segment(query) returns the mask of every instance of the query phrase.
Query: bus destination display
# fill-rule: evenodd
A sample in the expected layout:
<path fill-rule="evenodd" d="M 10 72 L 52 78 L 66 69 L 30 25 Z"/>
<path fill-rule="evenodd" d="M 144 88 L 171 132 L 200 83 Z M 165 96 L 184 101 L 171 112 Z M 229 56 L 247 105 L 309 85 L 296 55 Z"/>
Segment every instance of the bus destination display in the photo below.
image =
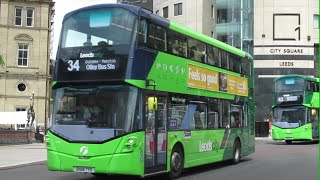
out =
<path fill-rule="evenodd" d="M 118 69 L 118 61 L 115 59 L 104 59 L 86 60 L 83 59 L 79 60 L 68 60 L 66 66 L 67 64 L 65 71 L 71 72 L 74 71 L 95 71 L 114 70 Z"/>

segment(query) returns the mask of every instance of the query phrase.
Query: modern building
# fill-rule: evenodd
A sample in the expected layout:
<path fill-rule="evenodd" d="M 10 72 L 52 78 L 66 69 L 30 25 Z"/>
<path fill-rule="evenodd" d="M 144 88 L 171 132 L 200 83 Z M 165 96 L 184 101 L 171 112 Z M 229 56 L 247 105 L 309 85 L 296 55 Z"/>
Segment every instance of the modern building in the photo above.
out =
<path fill-rule="evenodd" d="M 275 78 L 282 75 L 291 74 L 297 74 L 308 75 L 318 77 L 318 71 L 319 26 L 318 22 L 319 16 L 319 0 L 313 0 L 304 1 L 298 0 L 283 0 L 279 1 L 271 0 L 254 0 L 254 11 L 254 64 L 256 79 L 255 77 L 256 111 L 256 119 L 260 121 L 267 118 L 270 119 L 272 92 L 272 83 Z"/>
<path fill-rule="evenodd" d="M 118 3 L 124 3 L 133 5 L 137 6 L 142 7 L 151 11 L 153 11 L 153 0 L 117 0 Z"/>
<path fill-rule="evenodd" d="M 53 5 L 52 0 L 0 0 L 0 53 L 5 61 L 5 66 L 0 68 L 0 112 L 19 111 L 23 111 L 29 109 L 30 103 L 34 103 L 35 117 L 36 125 L 44 126 L 45 121 L 48 117 L 48 113 L 50 78 L 51 77 L 49 72 L 50 66 L 50 36 L 52 7 Z M 34 92 L 34 99 L 30 99 Z"/>
<path fill-rule="evenodd" d="M 169 19 L 175 22 L 179 23 L 196 31 L 212 37 L 214 37 L 215 33 L 215 1 L 213 0 L 157 0 L 153 0 L 153 12 L 159 15 Z"/>
<path fill-rule="evenodd" d="M 216 38 L 221 41 L 243 50 L 247 52 L 253 56 L 253 11 L 253 0 L 216 0 Z"/>

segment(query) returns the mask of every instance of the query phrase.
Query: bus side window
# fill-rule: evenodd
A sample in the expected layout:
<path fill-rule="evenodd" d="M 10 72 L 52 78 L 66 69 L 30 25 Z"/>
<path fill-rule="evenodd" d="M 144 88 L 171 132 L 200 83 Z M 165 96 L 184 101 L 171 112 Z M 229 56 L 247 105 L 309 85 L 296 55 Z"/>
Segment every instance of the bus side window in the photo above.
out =
<path fill-rule="evenodd" d="M 221 67 L 225 69 L 229 69 L 229 59 L 228 55 L 229 55 L 226 51 L 222 50 L 221 49 L 220 54 Z"/>
<path fill-rule="evenodd" d="M 220 119 L 219 114 L 220 104 L 220 100 L 211 98 L 209 99 L 208 110 L 208 129 L 216 129 L 220 127 L 221 127 Z"/>
<path fill-rule="evenodd" d="M 174 55 L 183 57 L 187 57 L 187 48 L 186 37 L 180 34 L 169 30 L 168 33 L 167 39 L 168 43 L 168 52 Z"/>
<path fill-rule="evenodd" d="M 214 58 L 214 51 L 212 46 L 207 45 L 207 61 L 209 65 L 217 66 L 215 65 L 217 65 Z"/>
<path fill-rule="evenodd" d="M 251 76 L 251 69 L 250 60 L 246 59 L 243 58 L 241 64 L 241 73 L 248 76 Z"/>
<path fill-rule="evenodd" d="M 164 52 L 167 50 L 166 43 L 166 29 L 159 26 L 155 26 L 154 31 L 155 31 L 154 34 L 154 49 Z"/>
<path fill-rule="evenodd" d="M 193 115 L 193 121 L 191 121 L 191 126 L 190 124 L 191 129 L 207 129 L 207 116 L 206 118 L 207 113 L 206 109 L 206 104 L 204 103 L 198 103 L 193 105 L 197 106 L 196 107 L 195 111 Z"/>
<path fill-rule="evenodd" d="M 187 105 L 186 105 L 183 103 L 178 103 L 172 102 L 168 104 L 168 125 L 170 130 L 178 130 L 182 128 L 182 124 L 185 119 L 186 114 L 187 110 Z"/>
<path fill-rule="evenodd" d="M 187 39 L 188 45 L 188 58 L 194 60 L 198 62 L 206 63 L 205 52 L 206 52 L 206 48 L 205 44 L 197 40 L 190 38 Z"/>
<path fill-rule="evenodd" d="M 317 82 L 313 83 L 315 84 L 315 92 L 319 92 L 319 83 Z"/>
<path fill-rule="evenodd" d="M 241 63 L 241 59 L 240 59 L 235 56 L 231 54 L 230 53 L 229 59 L 230 67 L 229 69 L 235 72 L 240 73 L 241 69 L 240 65 Z"/>
<path fill-rule="evenodd" d="M 222 127 L 225 128 L 228 126 L 230 126 L 229 123 L 229 104 L 230 104 L 228 100 L 223 100 L 222 103 Z"/>
<path fill-rule="evenodd" d="M 219 60 L 219 49 L 215 47 L 207 45 L 207 49 L 206 47 L 207 51 L 206 50 L 207 54 L 207 63 L 210 65 L 217 66 L 215 67 L 220 67 Z"/>
<path fill-rule="evenodd" d="M 150 49 L 155 49 L 155 43 L 156 45 L 155 38 L 155 30 L 156 26 L 154 24 L 150 23 L 148 23 L 148 30 L 147 43 L 147 47 L 152 48 Z"/>
<path fill-rule="evenodd" d="M 141 20 L 140 22 L 138 36 L 138 45 L 141 46 L 146 46 L 147 40 L 147 23 L 145 19 Z"/>
<path fill-rule="evenodd" d="M 242 110 L 241 106 L 233 104 L 231 104 L 230 107 L 230 120 L 231 120 L 230 122 L 231 128 L 237 128 L 242 127 L 243 122 L 242 121 Z"/>
<path fill-rule="evenodd" d="M 214 60 L 217 67 L 221 67 L 221 63 L 219 57 L 220 50 L 218 48 L 214 47 L 213 46 L 214 56 Z"/>

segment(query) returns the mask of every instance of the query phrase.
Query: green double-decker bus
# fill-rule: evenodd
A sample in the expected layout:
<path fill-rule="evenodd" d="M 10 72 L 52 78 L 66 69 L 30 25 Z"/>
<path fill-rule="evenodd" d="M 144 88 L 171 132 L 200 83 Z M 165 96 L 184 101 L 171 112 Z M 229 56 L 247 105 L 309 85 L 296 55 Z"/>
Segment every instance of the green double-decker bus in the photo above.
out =
<path fill-rule="evenodd" d="M 178 177 L 183 169 L 214 162 L 230 160 L 237 164 L 242 157 L 255 152 L 253 78 L 253 66 L 252 57 L 245 52 L 214 39 L 181 26 L 142 8 L 123 4 L 107 4 L 87 7 L 71 12 L 64 17 L 57 57 L 53 85 L 53 112 L 46 138 L 48 170 L 91 173 L 95 175 L 112 174 L 134 175 L 143 177 L 160 173 L 168 173 L 171 178 Z"/>
<path fill-rule="evenodd" d="M 273 102 L 272 113 L 273 117 L 272 126 L 272 136 L 273 140 L 285 140 L 286 144 L 290 144 L 294 141 L 311 141 L 319 139 L 318 126 L 319 128 L 319 78 L 313 78 L 308 76 L 292 74 L 279 77 L 274 80 L 273 95 Z"/>

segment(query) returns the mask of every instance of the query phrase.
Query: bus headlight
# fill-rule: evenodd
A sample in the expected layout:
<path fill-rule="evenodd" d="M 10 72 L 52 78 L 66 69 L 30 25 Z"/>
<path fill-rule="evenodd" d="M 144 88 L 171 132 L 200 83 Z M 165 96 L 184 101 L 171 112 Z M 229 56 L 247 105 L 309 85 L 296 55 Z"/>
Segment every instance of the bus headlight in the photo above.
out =
<path fill-rule="evenodd" d="M 49 148 L 51 146 L 50 141 L 50 137 L 47 135 L 46 134 L 45 139 L 46 147 Z"/>
<path fill-rule="evenodd" d="M 121 151 L 126 152 L 131 152 L 135 149 L 134 148 L 136 145 L 137 140 L 136 139 L 138 138 L 134 137 L 129 137 L 126 141 L 126 142 L 123 147 L 123 150 Z"/>

